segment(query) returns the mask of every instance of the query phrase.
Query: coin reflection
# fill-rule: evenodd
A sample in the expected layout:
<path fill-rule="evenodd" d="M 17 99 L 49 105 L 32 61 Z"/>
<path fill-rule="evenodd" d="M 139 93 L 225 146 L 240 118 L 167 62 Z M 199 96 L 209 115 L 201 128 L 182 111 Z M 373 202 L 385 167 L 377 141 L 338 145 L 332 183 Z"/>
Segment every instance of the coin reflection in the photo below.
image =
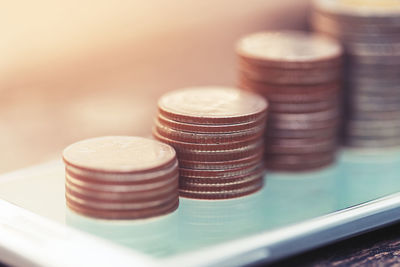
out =
<path fill-rule="evenodd" d="M 139 220 L 106 220 L 94 219 L 80 215 L 68 209 L 67 208 L 66 217 L 66 223 L 73 227 L 106 239 L 127 247 L 149 254 L 156 257 L 160 257 L 168 255 L 172 253 L 174 248 L 171 244 L 176 238 L 177 234 L 177 212 L 168 215 L 155 218 Z"/>
<path fill-rule="evenodd" d="M 184 246 L 183 251 L 192 247 L 200 247 L 225 241 L 251 234 L 259 231 L 262 226 L 260 208 L 262 205 L 262 192 L 256 192 L 256 193 L 243 197 L 225 200 L 198 200 L 186 198 L 181 198 L 180 206 L 179 231 L 179 237 L 182 241 L 180 245 Z"/>

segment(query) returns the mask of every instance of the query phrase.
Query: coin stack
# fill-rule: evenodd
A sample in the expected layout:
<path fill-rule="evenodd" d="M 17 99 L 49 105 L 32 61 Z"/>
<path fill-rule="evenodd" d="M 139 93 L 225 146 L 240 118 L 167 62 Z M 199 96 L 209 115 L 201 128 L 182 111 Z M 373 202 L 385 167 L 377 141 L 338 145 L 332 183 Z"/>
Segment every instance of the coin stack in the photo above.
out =
<path fill-rule="evenodd" d="M 327 166 L 334 161 L 337 144 L 337 135 L 340 115 L 341 61 L 342 51 L 340 45 L 335 41 L 319 35 L 293 31 L 283 31 L 281 32 L 264 32 L 256 33 L 246 36 L 239 41 L 236 48 L 239 66 L 238 83 L 240 87 L 248 91 L 256 92 L 266 97 L 269 103 L 269 111 L 266 138 L 265 161 L 268 169 L 280 171 L 293 171 L 310 170 Z"/>
<path fill-rule="evenodd" d="M 159 216 L 174 211 L 179 206 L 178 181 L 178 164 L 175 151 L 171 146 L 152 140 L 139 137 L 117 136 L 109 136 L 84 140 L 68 146 L 63 153 L 63 157 L 66 167 L 66 201 L 69 208 L 78 213 L 91 217 L 107 219 L 135 219 Z"/>
<path fill-rule="evenodd" d="M 180 195 L 184 197 L 202 199 L 220 199 L 233 198 L 249 194 L 258 191 L 263 185 L 263 179 L 264 169 L 262 165 L 263 145 L 263 135 L 265 128 L 267 107 L 267 103 L 262 97 L 252 93 L 244 92 L 236 88 L 218 87 L 195 87 L 173 91 L 162 96 L 158 103 L 159 112 L 153 132 L 155 138 L 174 147 L 178 155 L 180 175 L 179 186 Z"/>
<path fill-rule="evenodd" d="M 316 0 L 314 4 L 314 10 L 311 21 L 315 30 L 335 38 L 342 43 L 346 56 L 345 95 L 346 99 L 344 131 L 343 135 L 345 144 L 352 147 L 365 148 L 379 148 L 400 145 L 400 2 L 395 0 L 382 0 L 378 1 L 366 0 Z"/>

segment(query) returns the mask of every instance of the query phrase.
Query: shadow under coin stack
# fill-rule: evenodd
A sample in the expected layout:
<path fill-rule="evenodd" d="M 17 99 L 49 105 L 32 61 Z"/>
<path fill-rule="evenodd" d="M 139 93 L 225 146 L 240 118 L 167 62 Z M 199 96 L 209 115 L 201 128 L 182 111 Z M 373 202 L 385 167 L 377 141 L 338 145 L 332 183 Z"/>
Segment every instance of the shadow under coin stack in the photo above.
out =
<path fill-rule="evenodd" d="M 388 0 L 361 0 L 357 1 L 319 0 L 314 2 L 314 10 L 312 18 L 313 29 L 329 35 L 339 40 L 343 45 L 346 56 L 346 116 L 344 131 L 344 143 L 349 146 L 363 148 L 374 148 L 396 146 L 400 146 L 400 1 Z"/>
<path fill-rule="evenodd" d="M 340 87 L 341 61 L 342 51 L 340 45 L 334 41 L 325 37 L 306 33 L 291 31 L 281 32 L 262 32 L 249 35 L 239 41 L 236 48 L 239 64 L 239 73 L 238 82 L 240 87 L 246 90 L 256 92 L 266 97 L 269 103 L 269 112 L 265 143 L 266 143 L 265 162 L 268 169 L 280 171 L 291 171 L 310 170 L 326 166 L 334 162 L 337 145 L 337 137 L 340 113 Z"/>
<path fill-rule="evenodd" d="M 233 198 L 250 194 L 262 188 L 264 172 L 262 162 L 263 148 L 263 136 L 265 128 L 267 107 L 267 103 L 262 97 L 252 93 L 244 92 L 236 88 L 216 87 L 197 87 L 173 91 L 161 97 L 158 104 L 159 112 L 153 133 L 155 138 L 174 147 L 177 152 L 180 170 L 180 179 L 179 183 L 180 195 L 184 197 L 202 199 L 220 199 Z"/>
<path fill-rule="evenodd" d="M 66 201 L 69 208 L 78 213 L 91 217 L 107 219 L 135 219 L 153 217 L 173 212 L 179 206 L 178 189 L 178 164 L 174 149 L 167 145 L 147 138 L 120 136 L 109 136 L 89 139 L 75 143 L 66 148 L 63 153 L 63 158 L 66 165 Z"/>

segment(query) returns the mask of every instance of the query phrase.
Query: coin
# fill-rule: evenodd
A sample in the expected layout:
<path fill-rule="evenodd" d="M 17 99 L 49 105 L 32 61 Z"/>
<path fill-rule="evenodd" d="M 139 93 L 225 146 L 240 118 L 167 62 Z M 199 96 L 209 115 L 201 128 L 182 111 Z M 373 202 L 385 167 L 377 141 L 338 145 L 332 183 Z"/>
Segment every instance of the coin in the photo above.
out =
<path fill-rule="evenodd" d="M 259 165 L 258 168 L 254 169 L 250 172 L 245 174 L 239 174 L 232 176 L 213 177 L 205 176 L 187 176 L 181 175 L 180 180 L 180 184 L 185 183 L 207 184 L 207 185 L 211 186 L 215 184 L 220 185 L 234 183 L 243 182 L 252 180 L 257 179 L 261 176 L 264 176 L 265 172 L 264 170 L 264 166 Z"/>
<path fill-rule="evenodd" d="M 364 0 L 314 0 L 313 5 L 316 10 L 329 17 L 350 23 L 356 23 L 380 25 L 387 25 L 400 26 L 400 3 L 395 0 L 382 0 L 378 1 Z"/>
<path fill-rule="evenodd" d="M 240 167 L 234 168 L 227 170 L 220 169 L 216 170 L 200 170 L 192 169 L 180 168 L 179 172 L 181 177 L 205 177 L 214 178 L 232 177 L 240 175 L 244 175 L 245 176 L 254 171 L 255 170 L 260 169 L 260 162 L 256 162 L 252 165 L 244 167 Z"/>
<path fill-rule="evenodd" d="M 266 117 L 261 117 L 253 121 L 250 121 L 246 123 L 228 124 L 207 125 L 184 123 L 168 119 L 160 114 L 159 114 L 157 118 L 156 125 L 162 125 L 167 127 L 173 130 L 180 131 L 195 133 L 217 133 L 221 134 L 225 133 L 227 134 L 235 132 L 245 131 L 252 128 L 259 128 L 266 122 Z"/>
<path fill-rule="evenodd" d="M 287 69 L 289 70 L 284 69 L 264 68 L 259 67 L 255 68 L 249 67 L 242 63 L 242 65 L 238 67 L 244 77 L 245 76 L 249 79 L 262 82 L 274 84 L 293 84 L 297 85 L 302 84 L 315 84 L 328 83 L 336 80 L 341 77 L 341 69 L 339 68 L 331 69 L 333 68 L 321 69 L 299 69 Z"/>
<path fill-rule="evenodd" d="M 244 147 L 234 149 L 216 150 L 212 150 L 208 151 L 191 149 L 184 149 L 176 148 L 179 160 L 182 158 L 191 161 L 205 161 L 207 162 L 214 161 L 218 162 L 223 161 L 239 160 L 240 159 L 249 157 L 257 153 L 262 150 L 264 145 L 263 141 L 259 140 L 258 142 Z"/>
<path fill-rule="evenodd" d="M 178 175 L 177 173 L 167 179 L 153 183 L 145 184 L 129 184 L 131 185 L 123 184 L 104 184 L 87 181 L 66 174 L 66 183 L 71 184 L 78 187 L 86 189 L 107 192 L 116 192 L 120 193 L 124 192 L 137 193 L 144 192 L 161 189 L 167 186 L 169 186 L 177 183 L 178 179 Z"/>
<path fill-rule="evenodd" d="M 312 170 L 328 166 L 333 163 L 335 158 L 334 153 L 329 153 L 323 152 L 325 153 L 318 153 L 298 155 L 280 155 L 266 154 L 266 158 L 265 163 L 269 170 L 280 171 L 305 171 Z"/>
<path fill-rule="evenodd" d="M 236 190 L 239 189 L 246 188 L 253 185 L 259 185 L 261 180 L 263 179 L 261 175 L 257 177 L 248 177 L 247 179 L 233 182 L 213 184 L 205 183 L 195 183 L 186 181 L 182 179 L 180 182 L 180 186 L 181 190 L 191 190 L 201 192 L 207 192 L 209 191 L 214 192 L 215 190 L 222 191 Z"/>
<path fill-rule="evenodd" d="M 108 136 L 89 139 L 78 142 L 71 145 L 66 148 L 63 153 L 63 158 L 66 164 L 72 166 L 87 170 L 109 172 L 117 173 L 121 172 L 126 173 L 138 173 L 151 170 L 157 170 L 167 165 L 176 160 L 176 154 L 172 147 L 153 140 L 139 137 L 119 136 Z"/>
<path fill-rule="evenodd" d="M 268 153 L 281 154 L 306 154 L 327 152 L 334 151 L 337 146 L 337 141 L 333 138 L 329 138 L 325 139 L 274 139 L 270 141 L 270 142 L 266 144 L 266 150 Z"/>
<path fill-rule="evenodd" d="M 72 210 L 86 216 L 108 219 L 138 219 L 163 215 L 176 209 L 178 204 L 178 193 L 179 181 L 178 164 L 175 151 L 171 146 L 149 139 L 139 137 L 117 136 L 109 136 L 84 140 L 71 145 L 64 150 L 63 157 L 65 164 L 65 194 L 67 206 Z"/>
<path fill-rule="evenodd" d="M 253 93 L 245 92 L 235 88 L 223 87 L 196 87 L 172 91 L 161 97 L 158 103 L 159 113 L 163 116 L 169 119 L 185 123 L 204 124 L 220 124 L 247 123 L 265 117 L 268 105 L 265 99 Z"/>
<path fill-rule="evenodd" d="M 358 137 L 354 138 L 351 136 L 347 136 L 345 140 L 345 145 L 347 146 L 361 148 L 382 148 L 395 147 L 400 146 L 400 140 L 399 136 L 390 137 L 384 136 L 377 136 L 365 138 L 362 138 Z"/>
<path fill-rule="evenodd" d="M 188 143 L 199 144 L 213 144 L 217 145 L 226 143 L 231 144 L 234 142 L 245 142 L 245 141 L 257 139 L 264 134 L 265 124 L 263 124 L 258 127 L 251 128 L 241 131 L 237 132 L 225 133 L 207 133 L 209 134 L 187 132 L 174 130 L 163 125 L 156 123 L 155 127 L 153 131 L 153 135 L 157 138 L 164 138 L 176 141 Z"/>
<path fill-rule="evenodd" d="M 245 167 L 261 162 L 263 155 L 263 148 L 254 154 L 247 157 L 236 160 L 226 161 L 206 162 L 208 161 L 189 161 L 184 159 L 180 159 L 179 163 L 181 168 L 201 170 L 224 170 L 222 171 L 238 168 Z"/>
<path fill-rule="evenodd" d="M 172 184 L 169 186 L 167 186 L 153 190 L 142 192 L 138 195 L 137 192 L 124 191 L 126 192 L 113 192 L 105 191 L 93 190 L 93 188 L 86 188 L 77 186 L 67 181 L 66 184 L 66 193 L 72 195 L 76 196 L 83 199 L 100 200 L 127 202 L 136 202 L 153 200 L 158 199 L 162 199 L 176 193 L 178 187 L 178 183 Z"/>
<path fill-rule="evenodd" d="M 307 122 L 318 122 L 322 121 L 323 122 L 334 119 L 338 118 L 340 112 L 336 109 L 329 109 L 322 111 L 318 112 L 306 113 L 291 114 L 285 113 L 270 113 L 269 117 L 270 119 L 270 123 L 279 122 L 289 122 L 291 121 L 298 122 L 302 121 Z"/>
<path fill-rule="evenodd" d="M 231 149 L 235 149 L 245 147 L 258 142 L 260 137 L 264 133 L 261 131 L 254 137 L 247 139 L 234 142 L 226 142 L 225 139 L 220 138 L 221 142 L 211 143 L 207 143 L 195 142 L 195 139 L 193 142 L 189 142 L 179 141 L 184 138 L 177 138 L 173 135 L 169 138 L 163 136 L 155 129 L 153 132 L 153 137 L 160 141 L 170 145 L 177 150 L 184 149 L 191 149 L 205 151 L 222 150 Z M 182 134 L 181 132 L 177 132 L 177 134 Z M 189 139 L 188 137 L 184 140 Z M 206 134 L 202 136 L 207 136 Z"/>
<path fill-rule="evenodd" d="M 236 51 L 239 57 L 252 63 L 257 65 L 288 69 L 320 68 L 336 66 L 340 65 L 342 50 L 338 44 L 330 39 L 316 34 L 311 34 L 293 31 L 282 31 L 280 32 L 263 32 L 251 34 L 241 39 L 237 44 Z"/>
<path fill-rule="evenodd" d="M 280 103 L 270 102 L 270 109 L 271 113 L 312 113 L 326 110 L 334 108 L 337 108 L 340 104 L 339 98 L 337 97 L 332 98 L 334 99 L 330 99 L 322 101 L 315 102 L 299 103 Z"/>
<path fill-rule="evenodd" d="M 338 130 L 336 126 L 338 124 L 337 122 L 331 127 L 319 129 L 312 128 L 308 129 L 299 129 L 294 127 L 287 129 L 274 129 L 267 132 L 266 136 L 267 140 L 269 137 L 276 138 L 291 138 L 295 139 L 300 138 L 300 139 L 307 138 L 321 137 L 322 138 L 329 138 L 327 137 L 335 138 L 338 132 Z"/>
<path fill-rule="evenodd" d="M 151 172 L 146 173 L 144 172 L 139 174 L 125 173 L 109 173 L 89 171 L 78 168 L 68 165 L 65 168 L 66 174 L 80 179 L 81 180 L 92 181 L 92 182 L 108 184 L 142 184 L 156 182 L 170 177 L 176 174 L 178 170 L 178 162 L 175 158 L 175 160 L 171 166 L 167 166 L 164 170 L 159 170 Z"/>
<path fill-rule="evenodd" d="M 91 217 L 105 219 L 112 219 L 116 220 L 127 219 L 125 220 L 132 219 L 137 219 L 153 217 L 164 215 L 170 213 L 174 211 L 178 208 L 179 204 L 178 197 L 177 200 L 166 205 L 161 207 L 144 210 L 114 210 L 94 209 L 85 207 L 67 199 L 67 204 L 70 209 L 78 213 Z"/>
<path fill-rule="evenodd" d="M 188 198 L 203 199 L 223 199 L 236 198 L 248 195 L 254 193 L 258 191 L 263 187 L 263 183 L 264 183 L 263 179 L 260 179 L 258 183 L 250 185 L 244 188 L 235 189 L 231 190 L 224 190 L 206 191 L 202 191 L 183 189 L 180 190 L 180 196 Z"/>

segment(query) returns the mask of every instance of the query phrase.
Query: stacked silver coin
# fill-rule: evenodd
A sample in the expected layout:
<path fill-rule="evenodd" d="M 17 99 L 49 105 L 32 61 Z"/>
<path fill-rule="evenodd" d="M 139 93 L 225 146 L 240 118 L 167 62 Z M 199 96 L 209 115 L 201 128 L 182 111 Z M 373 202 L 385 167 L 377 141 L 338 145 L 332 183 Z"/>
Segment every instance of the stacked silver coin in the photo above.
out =
<path fill-rule="evenodd" d="M 400 1 L 394 0 L 383 0 L 379 1 L 367 0 L 315 0 L 311 21 L 314 29 L 337 39 L 342 43 L 346 54 L 345 89 L 346 104 L 345 109 L 345 119 L 343 135 L 345 144 L 349 146 L 358 147 L 374 148 L 394 146 L 400 145 Z"/>

